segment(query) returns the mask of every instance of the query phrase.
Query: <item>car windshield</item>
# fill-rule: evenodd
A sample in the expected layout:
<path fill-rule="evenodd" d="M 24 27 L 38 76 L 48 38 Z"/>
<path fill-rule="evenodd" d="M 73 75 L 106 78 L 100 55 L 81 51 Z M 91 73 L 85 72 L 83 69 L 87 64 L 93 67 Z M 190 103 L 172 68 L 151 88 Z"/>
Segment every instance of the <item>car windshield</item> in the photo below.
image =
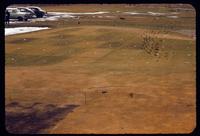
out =
<path fill-rule="evenodd" d="M 17 10 L 15 9 L 6 9 L 10 12 L 17 12 Z"/>
<path fill-rule="evenodd" d="M 16 13 L 20 11 L 16 9 L 15 9 L 13 9 L 9 10 L 13 13 Z"/>
<path fill-rule="evenodd" d="M 30 8 L 35 11 L 39 11 L 39 10 L 35 8 Z"/>
<path fill-rule="evenodd" d="M 30 9 L 24 8 L 20 8 L 18 9 L 22 12 L 35 13 Z"/>
<path fill-rule="evenodd" d="M 37 7 L 38 10 L 43 10 L 39 7 Z"/>
<path fill-rule="evenodd" d="M 31 9 L 33 9 L 37 11 L 41 11 L 42 9 L 38 7 L 31 7 Z"/>
<path fill-rule="evenodd" d="M 20 11 L 23 12 L 27 12 L 27 10 L 25 9 L 20 8 Z"/>

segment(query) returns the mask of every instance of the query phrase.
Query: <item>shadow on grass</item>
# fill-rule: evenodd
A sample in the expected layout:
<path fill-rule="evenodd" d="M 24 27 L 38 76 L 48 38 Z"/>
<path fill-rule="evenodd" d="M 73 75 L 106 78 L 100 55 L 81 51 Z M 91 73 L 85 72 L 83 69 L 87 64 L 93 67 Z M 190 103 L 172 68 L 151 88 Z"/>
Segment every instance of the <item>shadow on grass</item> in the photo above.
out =
<path fill-rule="evenodd" d="M 11 104 L 6 105 L 6 128 L 8 132 L 16 134 L 32 134 L 43 133 L 43 130 L 51 127 L 55 125 L 56 121 L 57 122 L 66 116 L 68 113 L 73 112 L 74 109 L 80 105 L 66 105 L 61 107 L 56 105 L 52 104 L 45 105 L 41 103 L 34 103 L 33 105 L 26 107 L 16 102 L 9 103 Z"/>

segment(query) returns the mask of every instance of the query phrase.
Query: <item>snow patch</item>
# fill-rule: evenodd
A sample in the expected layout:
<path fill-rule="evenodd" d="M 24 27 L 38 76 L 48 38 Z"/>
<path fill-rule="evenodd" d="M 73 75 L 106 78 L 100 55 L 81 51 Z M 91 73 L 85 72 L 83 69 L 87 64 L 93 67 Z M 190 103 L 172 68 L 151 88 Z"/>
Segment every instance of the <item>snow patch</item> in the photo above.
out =
<path fill-rule="evenodd" d="M 165 16 L 169 18 L 177 18 L 179 17 L 174 15 L 176 14 L 180 14 L 178 12 L 164 13 L 156 12 L 152 12 L 148 11 L 150 12 L 124 12 L 125 14 L 136 15 L 143 15 L 156 16 Z"/>
<path fill-rule="evenodd" d="M 146 12 L 149 14 L 154 16 L 165 15 L 166 13 L 153 12 Z"/>
<path fill-rule="evenodd" d="M 55 21 L 61 18 L 79 18 L 78 14 L 79 15 L 95 15 L 107 13 L 109 12 L 90 12 L 80 13 L 66 12 L 48 12 L 48 16 L 43 18 L 34 19 L 31 21 Z"/>
<path fill-rule="evenodd" d="M 101 14 L 110 13 L 108 12 L 85 12 L 81 13 L 67 12 L 48 12 L 49 15 L 64 15 L 68 16 L 73 15 L 94 15 Z"/>
<path fill-rule="evenodd" d="M 134 15 L 149 15 L 156 16 L 165 15 L 166 13 L 152 12 L 125 12 L 123 13 Z"/>
<path fill-rule="evenodd" d="M 139 12 L 141 13 L 137 12 L 124 12 L 125 14 L 138 15 L 146 15 L 148 14 L 144 13 Z"/>
<path fill-rule="evenodd" d="M 108 13 L 110 12 L 85 12 L 81 13 L 65 12 L 48 12 L 47 16 L 42 17 L 44 18 L 39 18 L 29 19 L 28 21 L 24 22 L 25 21 L 21 22 L 23 21 L 19 22 L 21 21 L 11 20 L 10 24 L 11 23 L 14 23 L 12 24 L 19 23 L 26 23 L 30 22 L 45 21 L 56 21 L 62 18 L 75 18 L 75 19 L 79 18 L 80 15 L 98 15 Z"/>
<path fill-rule="evenodd" d="M 178 16 L 166 16 L 169 18 L 178 18 Z"/>
<path fill-rule="evenodd" d="M 115 18 L 115 16 L 106 16 L 104 17 L 111 18 Z"/>
<path fill-rule="evenodd" d="M 17 27 L 13 28 L 5 28 L 5 36 L 17 34 L 26 33 L 36 31 L 50 29 L 47 27 Z"/>

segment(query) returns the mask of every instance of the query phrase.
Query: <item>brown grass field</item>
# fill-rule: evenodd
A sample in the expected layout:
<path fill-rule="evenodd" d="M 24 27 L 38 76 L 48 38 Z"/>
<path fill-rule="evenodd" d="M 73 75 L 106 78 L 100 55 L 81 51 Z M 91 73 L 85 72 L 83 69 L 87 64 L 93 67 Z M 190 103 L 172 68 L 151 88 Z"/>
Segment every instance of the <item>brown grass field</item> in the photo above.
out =
<path fill-rule="evenodd" d="M 57 21 L 52 21 L 29 23 L 11 24 L 10 27 L 19 26 L 48 26 L 52 29 L 35 32 L 15 35 L 5 37 L 5 58 L 6 62 L 5 69 L 5 78 L 6 128 L 9 133 L 43 133 L 56 134 L 77 133 L 120 134 L 129 133 L 133 134 L 138 133 L 191 133 L 196 127 L 196 44 L 195 35 L 195 10 L 189 5 L 133 5 L 119 4 L 83 5 L 80 4 L 76 5 L 39 5 L 47 11 L 72 12 L 110 11 L 104 15 L 83 15 L 80 20 L 80 24 L 77 24 L 77 20 L 64 18 Z M 131 11 L 144 12 L 148 11 L 157 12 L 179 12 L 177 20 L 165 17 L 119 14 L 114 11 Z M 175 7 L 192 9 L 188 11 L 174 10 Z M 146 35 L 150 37 L 151 41 L 144 42 Z M 107 18 L 108 15 L 114 18 Z M 124 16 L 124 20 L 119 18 Z"/>

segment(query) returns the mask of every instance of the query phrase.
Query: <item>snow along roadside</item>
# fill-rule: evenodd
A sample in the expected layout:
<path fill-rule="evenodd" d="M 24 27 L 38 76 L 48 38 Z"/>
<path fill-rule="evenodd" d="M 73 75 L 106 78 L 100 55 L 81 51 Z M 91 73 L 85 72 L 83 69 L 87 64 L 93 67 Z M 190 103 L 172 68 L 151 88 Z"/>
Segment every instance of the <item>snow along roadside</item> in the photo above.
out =
<path fill-rule="evenodd" d="M 5 36 L 18 34 L 32 32 L 42 30 L 51 29 L 47 27 L 16 27 L 14 28 L 5 28 Z"/>

